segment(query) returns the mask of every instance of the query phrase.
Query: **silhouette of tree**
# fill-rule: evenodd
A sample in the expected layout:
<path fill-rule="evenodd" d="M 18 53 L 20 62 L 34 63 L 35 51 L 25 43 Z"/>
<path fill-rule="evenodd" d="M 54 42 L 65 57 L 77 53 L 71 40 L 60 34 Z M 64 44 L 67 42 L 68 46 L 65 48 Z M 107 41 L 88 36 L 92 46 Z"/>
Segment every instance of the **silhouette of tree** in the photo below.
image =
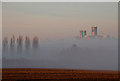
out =
<path fill-rule="evenodd" d="M 27 51 L 30 47 L 30 40 L 28 36 L 26 36 L 25 41 L 25 47 Z"/>
<path fill-rule="evenodd" d="M 11 38 L 10 43 L 10 48 L 12 52 L 15 48 L 15 39 L 14 34 Z"/>
<path fill-rule="evenodd" d="M 6 37 L 4 38 L 3 39 L 2 48 L 2 52 L 4 53 L 2 53 L 4 58 L 6 58 L 6 56 L 8 53 L 8 38 Z"/>
<path fill-rule="evenodd" d="M 71 50 L 73 53 L 78 53 L 80 48 L 75 44 L 73 44 Z"/>
<path fill-rule="evenodd" d="M 17 39 L 17 49 L 18 53 L 22 53 L 22 48 L 23 40 L 23 36 L 20 35 Z"/>
<path fill-rule="evenodd" d="M 33 39 L 33 48 L 36 49 L 38 48 L 38 37 L 35 36 Z"/>

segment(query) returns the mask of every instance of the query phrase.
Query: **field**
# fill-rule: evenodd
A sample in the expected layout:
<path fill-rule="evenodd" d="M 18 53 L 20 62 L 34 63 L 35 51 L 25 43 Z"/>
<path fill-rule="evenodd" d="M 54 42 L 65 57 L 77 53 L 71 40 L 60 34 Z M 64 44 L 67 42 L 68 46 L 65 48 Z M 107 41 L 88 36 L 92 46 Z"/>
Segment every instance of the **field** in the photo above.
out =
<path fill-rule="evenodd" d="M 82 80 L 87 81 L 118 81 L 119 75 L 118 77 L 118 72 L 116 71 L 102 71 L 86 70 L 80 70 L 64 69 L 37 69 L 21 68 L 17 69 L 19 68 L 13 68 L 5 69 L 5 67 L 2 71 L 2 77 L 3 81 L 7 81 L 22 80 L 36 80 L 34 79 L 39 80 L 37 79 L 41 80 L 45 80 L 44 81 L 49 79 L 52 80 L 70 80 L 68 81 L 72 80 L 71 81 L 79 80 L 84 81 Z"/>

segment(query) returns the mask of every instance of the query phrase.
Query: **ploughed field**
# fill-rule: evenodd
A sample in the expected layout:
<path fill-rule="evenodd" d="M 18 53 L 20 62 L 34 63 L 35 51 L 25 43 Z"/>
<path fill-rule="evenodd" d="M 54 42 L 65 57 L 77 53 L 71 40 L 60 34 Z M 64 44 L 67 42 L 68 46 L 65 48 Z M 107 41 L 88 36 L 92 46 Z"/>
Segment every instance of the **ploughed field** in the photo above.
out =
<path fill-rule="evenodd" d="M 36 69 L 31 68 L 33 69 L 27 68 L 3 68 L 2 71 L 2 80 L 5 81 L 23 80 L 36 80 L 34 79 L 38 80 L 37 79 L 45 80 L 49 79 L 54 80 L 62 80 L 60 79 L 67 80 L 71 80 L 73 81 L 73 79 L 76 80 L 92 81 L 97 81 L 95 80 L 99 81 L 97 80 L 102 81 L 111 81 L 115 80 L 113 81 L 118 81 L 119 78 L 118 73 L 117 71 L 102 71 L 86 70 L 80 70 L 64 69 L 38 69 L 34 68 Z"/>

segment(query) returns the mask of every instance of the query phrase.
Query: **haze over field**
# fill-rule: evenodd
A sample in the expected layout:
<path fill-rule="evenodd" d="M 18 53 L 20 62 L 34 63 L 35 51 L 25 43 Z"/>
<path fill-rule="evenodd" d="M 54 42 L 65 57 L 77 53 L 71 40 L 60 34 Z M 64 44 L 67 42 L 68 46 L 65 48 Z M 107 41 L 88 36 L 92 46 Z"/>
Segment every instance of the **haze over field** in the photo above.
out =
<path fill-rule="evenodd" d="M 3 38 L 8 36 L 8 42 L 7 47 L 3 52 L 3 68 L 58 68 L 79 69 L 86 69 L 107 70 L 117 70 L 118 68 L 118 39 L 117 41 L 118 33 L 118 4 L 116 3 L 3 3 Z M 98 29 L 97 31 L 99 36 L 100 35 L 104 37 L 104 34 L 109 36 L 112 38 L 108 39 L 103 39 L 105 38 L 99 39 L 73 39 L 77 36 L 80 37 L 80 30 L 87 30 L 87 35 L 91 37 L 91 27 L 97 25 Z M 33 47 L 33 36 L 37 36 L 39 40 L 38 46 L 35 50 Z M 10 39 L 13 35 L 15 36 L 15 40 L 14 49 L 11 50 L 10 43 Z M 19 44 L 17 39 L 19 35 L 22 35 L 23 37 L 22 43 L 20 43 L 21 47 L 21 49 L 18 48 Z M 26 48 L 25 37 L 27 36 L 30 38 L 29 45 L 26 51 Z"/>
<path fill-rule="evenodd" d="M 48 43 L 39 43 L 39 47 L 35 52 L 34 50 L 31 46 L 28 52 L 28 49 L 26 52 L 25 48 L 23 48 L 21 53 L 16 52 L 18 51 L 16 47 L 14 51 L 9 50 L 9 52 L 6 57 L 5 53 L 3 53 L 4 55 L 2 56 L 7 58 L 4 60 L 3 58 L 3 67 L 10 68 L 47 68 L 59 68 L 76 69 L 88 69 L 105 70 L 117 70 L 118 68 L 118 41 L 113 39 L 114 40 L 110 39 L 112 40 L 69 40 L 55 41 Z"/>

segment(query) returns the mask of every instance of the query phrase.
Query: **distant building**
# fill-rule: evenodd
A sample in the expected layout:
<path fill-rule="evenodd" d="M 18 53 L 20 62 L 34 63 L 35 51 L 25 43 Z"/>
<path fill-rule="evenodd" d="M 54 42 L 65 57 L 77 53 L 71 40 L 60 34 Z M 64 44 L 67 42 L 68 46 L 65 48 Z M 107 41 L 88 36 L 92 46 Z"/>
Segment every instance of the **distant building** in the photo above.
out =
<path fill-rule="evenodd" d="M 82 38 L 86 36 L 87 34 L 86 29 L 85 31 L 81 30 L 80 33 L 80 37 Z"/>
<path fill-rule="evenodd" d="M 97 26 L 94 27 L 95 36 L 97 36 Z"/>
<path fill-rule="evenodd" d="M 82 39 L 84 35 L 83 34 L 83 30 L 81 30 L 80 32 L 80 36 Z"/>
<path fill-rule="evenodd" d="M 97 36 L 97 26 L 93 27 L 91 27 L 92 31 L 91 32 L 92 36 Z"/>
<path fill-rule="evenodd" d="M 95 36 L 90 35 L 88 38 L 91 39 L 95 39 Z"/>
<path fill-rule="evenodd" d="M 103 35 L 103 38 L 106 39 L 110 39 L 110 36 L 108 35 Z"/>
<path fill-rule="evenodd" d="M 87 35 L 87 31 L 85 30 L 84 32 L 84 36 L 86 36 Z"/>
<path fill-rule="evenodd" d="M 103 35 L 97 35 L 97 39 L 103 39 Z"/>

